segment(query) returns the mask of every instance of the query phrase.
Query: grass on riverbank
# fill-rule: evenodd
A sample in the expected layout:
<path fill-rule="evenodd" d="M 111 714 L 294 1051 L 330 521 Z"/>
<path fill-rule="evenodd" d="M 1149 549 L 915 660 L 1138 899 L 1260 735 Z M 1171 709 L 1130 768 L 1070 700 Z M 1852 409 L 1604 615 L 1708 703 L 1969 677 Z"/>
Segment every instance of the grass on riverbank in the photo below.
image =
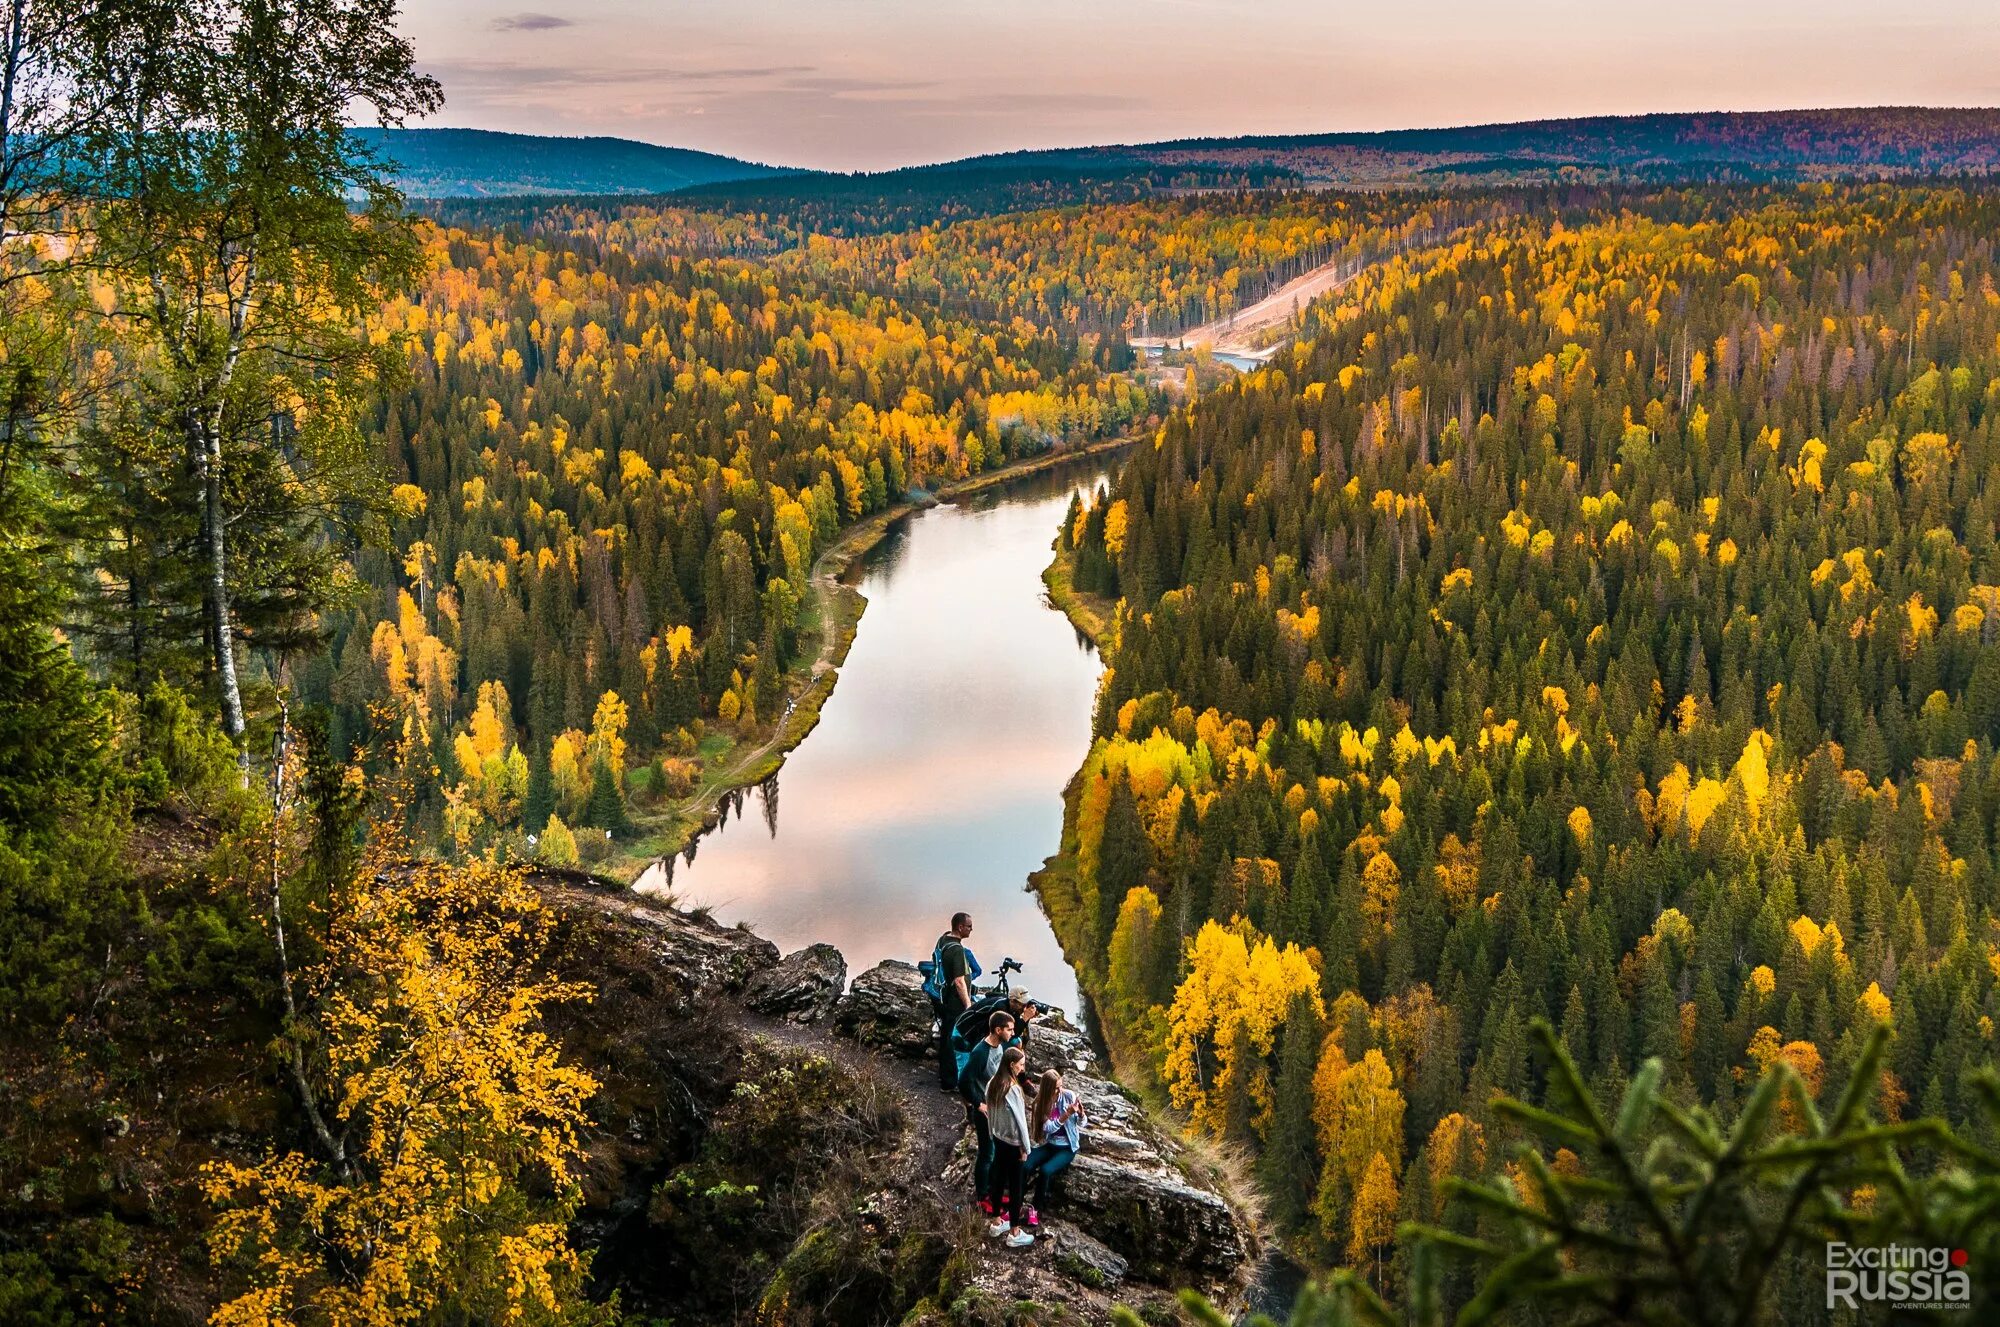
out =
<path fill-rule="evenodd" d="M 1059 549 L 1042 577 L 1052 604 L 1066 615 L 1073 625 L 1095 642 L 1101 656 L 1108 656 L 1116 649 L 1116 601 L 1102 595 L 1079 591 L 1074 584 L 1074 554 Z"/>

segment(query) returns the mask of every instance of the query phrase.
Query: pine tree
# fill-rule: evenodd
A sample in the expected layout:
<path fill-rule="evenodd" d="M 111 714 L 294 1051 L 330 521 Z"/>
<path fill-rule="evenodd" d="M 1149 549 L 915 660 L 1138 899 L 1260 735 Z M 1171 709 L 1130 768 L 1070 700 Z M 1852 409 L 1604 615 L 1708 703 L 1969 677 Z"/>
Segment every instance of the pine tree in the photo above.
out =
<path fill-rule="evenodd" d="M 542 746 L 529 759 L 529 779 L 522 814 L 522 824 L 524 832 L 531 835 L 539 835 L 555 810 L 555 793 L 547 750 Z"/>
<path fill-rule="evenodd" d="M 48 573 L 53 551 L 37 536 L 38 525 L 21 495 L 0 493 L 0 827 L 43 828 L 62 814 L 96 797 L 109 773 L 106 763 L 111 732 L 108 714 L 70 650 L 54 633 L 58 579 Z"/>

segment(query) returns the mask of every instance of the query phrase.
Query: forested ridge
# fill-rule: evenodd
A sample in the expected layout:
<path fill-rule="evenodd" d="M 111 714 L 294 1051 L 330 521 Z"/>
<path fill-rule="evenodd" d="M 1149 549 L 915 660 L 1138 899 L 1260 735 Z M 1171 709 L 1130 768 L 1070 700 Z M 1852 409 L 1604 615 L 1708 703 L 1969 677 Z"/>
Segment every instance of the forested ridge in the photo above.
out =
<path fill-rule="evenodd" d="M 553 202 L 528 210 L 519 205 L 447 205 L 439 214 L 448 224 L 499 231 L 515 242 L 592 245 L 651 259 L 701 254 L 755 258 L 825 289 L 870 292 L 976 319 L 1005 322 L 1021 319 L 1071 338 L 1163 335 L 1226 316 L 1312 268 L 1337 261 L 1356 266 L 1417 241 L 1433 241 L 1461 224 L 1510 205 L 1504 195 L 1405 194 L 1394 197 L 1215 190 L 1152 198 L 1110 197 L 1031 208 L 1022 197 L 985 216 L 963 202 L 947 214 L 897 217 L 897 224 L 861 226 L 845 210 L 809 196 L 716 210 L 687 202 Z M 856 209 L 879 223 L 880 204 Z"/>
<path fill-rule="evenodd" d="M 811 242 L 798 259 L 806 269 L 851 286 L 881 282 L 916 296 L 1083 332 L 1128 336 L 1165 335 L 1230 315 L 1306 271 L 1335 262 L 1355 267 L 1413 243 L 1436 239 L 1466 219 L 1504 205 L 1493 200 L 1411 195 L 1389 198 L 1319 194 L 1237 193 L 1023 212 L 849 240 Z"/>
<path fill-rule="evenodd" d="M 1732 1116 L 1762 1071 L 1783 1062 L 1829 1110 L 1876 1024 L 1894 1032 L 1869 1099 L 1884 1119 L 1941 1115 L 1992 1141 L 1974 1072 L 1991 1063 L 2000 933 L 1994 849 L 2000 802 L 1999 576 L 1991 493 L 2000 469 L 2000 310 L 1991 194 L 1950 188 L 1810 187 L 1627 194 L 1507 217 L 1444 247 L 1390 257 L 1316 315 L 1295 351 L 1180 410 L 1062 534 L 1079 587 L 1122 597 L 1091 755 L 1072 788 L 1069 840 L 1090 972 L 1110 1014 L 1200 1129 L 1257 1147 L 1277 1212 L 1329 1256 L 1365 1263 L 1403 1219 L 1440 1212 L 1446 1178 L 1484 1170 L 1509 1130 L 1489 1099 L 1554 1091 L 1528 1026 L 1547 1019 L 1598 1095 L 1614 1100 L 1641 1061 L 1660 1060 L 1668 1098 Z"/>
<path fill-rule="evenodd" d="M 1055 169 L 1261 171 L 1295 182 L 1336 182 L 1352 186 L 1428 183 L 1446 175 L 1526 182 L 1556 178 L 1643 181 L 1727 181 L 1922 177 L 1957 173 L 1986 176 L 2000 163 L 1994 144 L 1996 111 L 1981 107 L 1879 106 L 1752 112 L 1693 112 L 1598 116 L 1422 129 L 1184 139 L 1150 144 L 1069 149 L 978 159 L 998 165 L 1030 159 Z"/>
<path fill-rule="evenodd" d="M 417 129 L 356 126 L 354 136 L 390 165 L 392 183 L 410 196 L 424 199 L 559 194 L 652 194 L 712 183 L 753 179 L 784 173 L 782 169 L 726 156 L 611 137 L 555 137 L 474 129 Z"/>

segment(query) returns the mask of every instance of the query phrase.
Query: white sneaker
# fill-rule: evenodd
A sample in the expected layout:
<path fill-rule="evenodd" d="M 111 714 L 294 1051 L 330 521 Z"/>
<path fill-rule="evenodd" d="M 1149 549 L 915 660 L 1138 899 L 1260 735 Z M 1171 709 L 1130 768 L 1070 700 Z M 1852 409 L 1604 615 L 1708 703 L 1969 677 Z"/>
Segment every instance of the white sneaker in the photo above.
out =
<path fill-rule="evenodd" d="M 1005 1247 L 1018 1249 L 1032 1246 L 1035 1242 L 1035 1236 L 1026 1229 L 1018 1229 L 1005 1242 Z"/>
<path fill-rule="evenodd" d="M 1003 1217 L 990 1222 L 987 1228 L 987 1234 L 989 1238 L 997 1238 L 1007 1233 L 1010 1227 L 1009 1221 Z"/>

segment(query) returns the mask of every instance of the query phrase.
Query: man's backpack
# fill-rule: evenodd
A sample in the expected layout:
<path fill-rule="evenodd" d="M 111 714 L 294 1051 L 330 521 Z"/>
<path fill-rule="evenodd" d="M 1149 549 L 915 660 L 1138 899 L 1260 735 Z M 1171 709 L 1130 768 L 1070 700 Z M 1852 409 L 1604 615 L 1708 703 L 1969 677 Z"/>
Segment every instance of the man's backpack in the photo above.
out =
<path fill-rule="evenodd" d="M 946 942 L 941 940 L 929 960 L 920 960 L 917 965 L 922 978 L 922 990 L 931 1002 L 935 1016 L 942 1017 L 945 988 L 943 973 L 943 952 Z M 964 950 L 966 958 L 968 986 L 984 973 L 972 951 L 968 948 Z"/>
<path fill-rule="evenodd" d="M 962 1077 L 965 1066 L 974 1050 L 983 1044 L 988 1034 L 991 1014 L 997 1010 L 1008 1007 L 1008 995 L 996 992 L 977 998 L 972 1006 L 958 1016 L 954 1023 L 949 1041 L 955 1060 L 956 1072 Z M 1003 1045 L 1010 1046 L 1023 1044 L 1022 1029 L 1017 1026 L 1016 1035 Z"/>
<path fill-rule="evenodd" d="M 942 954 L 944 945 L 940 943 L 929 960 L 920 960 L 917 966 L 922 978 L 922 990 L 931 1002 L 934 1014 L 941 1016 L 943 999 Z"/>

